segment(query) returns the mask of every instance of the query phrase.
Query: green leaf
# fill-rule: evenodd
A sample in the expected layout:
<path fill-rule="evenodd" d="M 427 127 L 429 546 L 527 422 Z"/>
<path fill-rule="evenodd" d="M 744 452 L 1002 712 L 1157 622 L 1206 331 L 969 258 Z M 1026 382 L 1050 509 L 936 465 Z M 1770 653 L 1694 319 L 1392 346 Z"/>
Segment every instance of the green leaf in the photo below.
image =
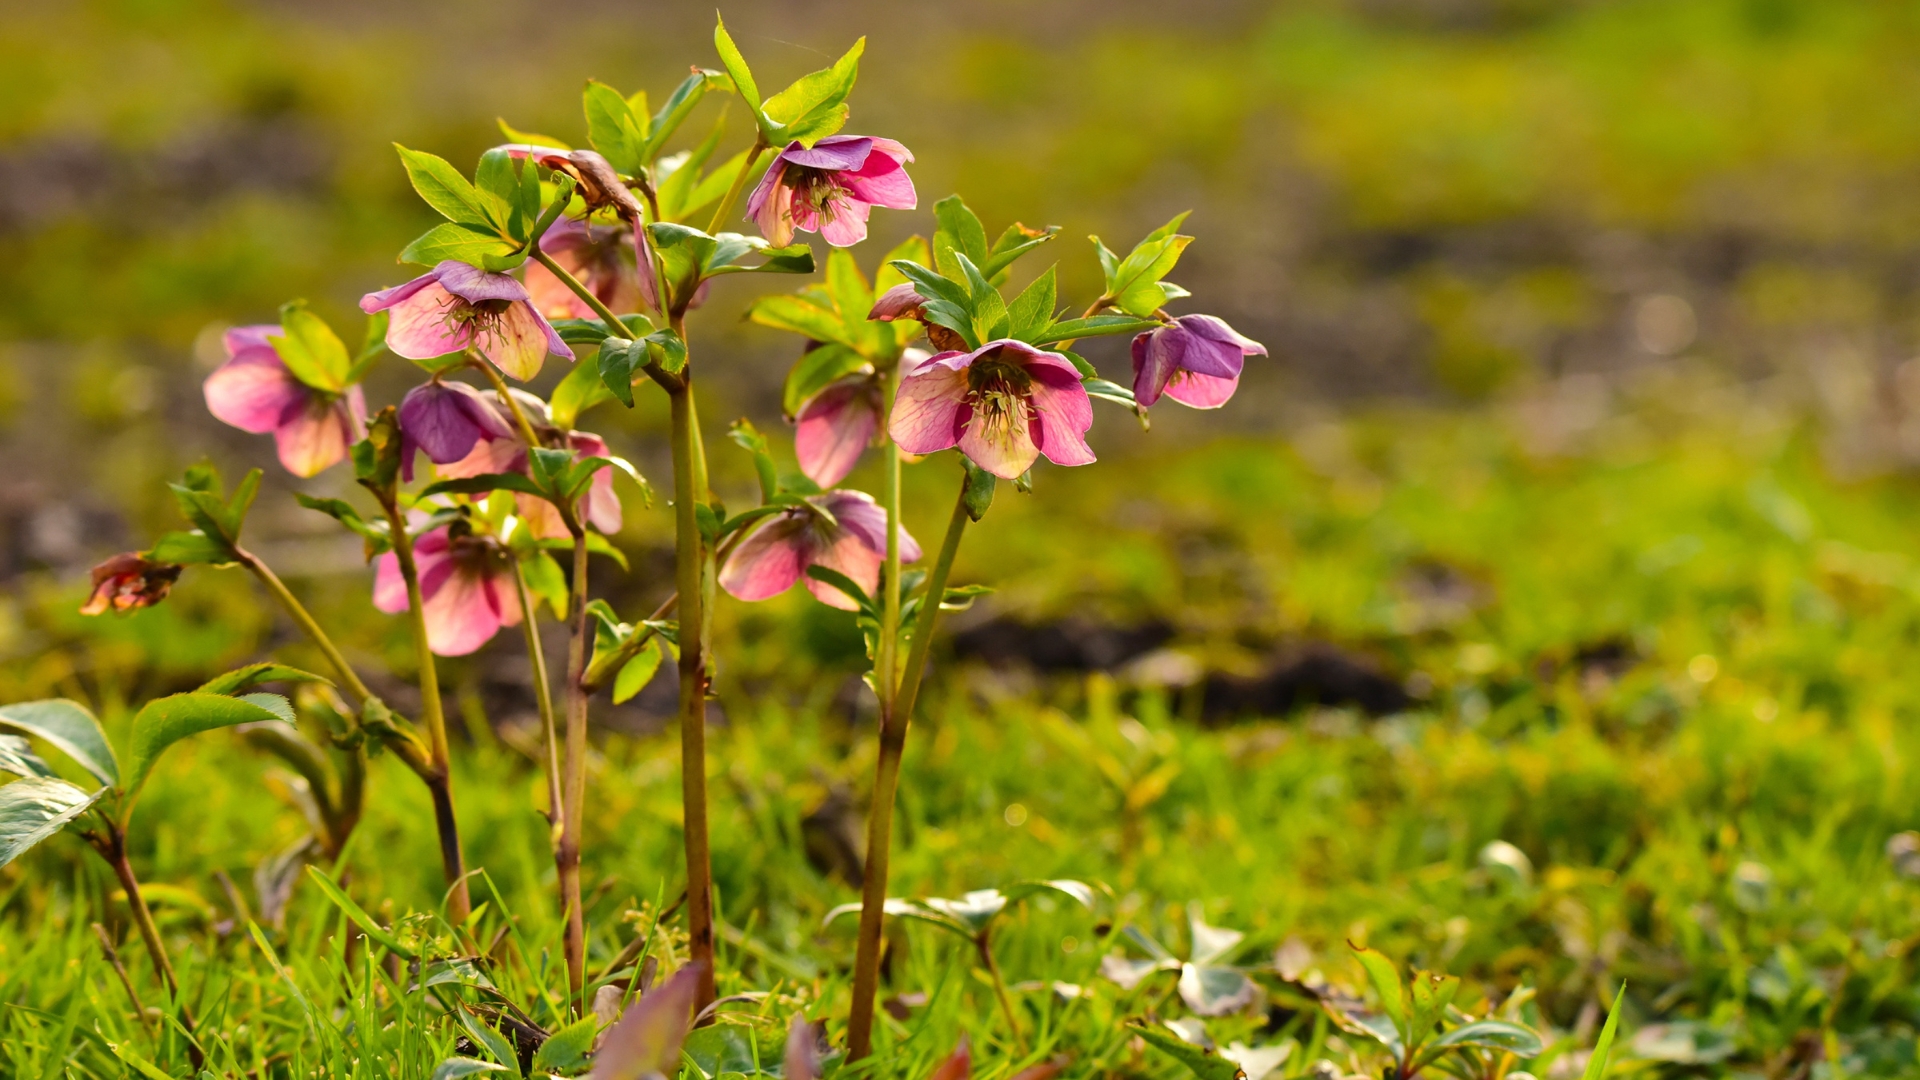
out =
<path fill-rule="evenodd" d="M 1459 977 L 1416 970 L 1410 982 L 1412 1004 L 1409 1028 L 1415 1040 L 1424 1039 L 1432 1030 L 1453 1000 L 1460 986 Z"/>
<path fill-rule="evenodd" d="M 944 250 L 963 254 L 978 268 L 984 266 L 990 259 L 990 250 L 984 228 L 978 218 L 958 195 L 952 195 L 937 202 L 934 207 L 938 227 L 933 244 L 936 259 L 940 259 Z M 948 269 L 947 265 L 943 260 L 938 268 L 956 281 L 965 280 Z"/>
<path fill-rule="evenodd" d="M 792 332 L 822 343 L 835 343 L 856 349 L 859 344 L 850 333 L 842 317 L 802 296 L 777 294 L 759 298 L 749 310 L 748 315 L 753 322 L 776 329 Z M 865 313 L 863 309 L 859 314 L 863 324 Z"/>
<path fill-rule="evenodd" d="M 657 157 L 665 144 L 709 91 L 716 88 L 731 89 L 731 82 L 717 72 L 697 69 L 679 84 L 660 109 L 653 116 L 645 144 L 640 149 L 640 155 L 644 163 L 650 163 Z"/>
<path fill-rule="evenodd" d="M 904 260 L 895 260 L 887 263 L 913 284 L 922 297 L 947 301 L 964 311 L 970 318 L 972 310 L 972 294 L 970 289 L 959 283 L 921 265 Z"/>
<path fill-rule="evenodd" d="M 872 289 L 875 297 L 904 282 L 908 279 L 892 264 L 897 261 L 904 261 L 923 266 L 932 265 L 931 250 L 925 238 L 915 235 L 907 238 L 884 256 L 873 283 Z M 856 313 L 864 319 L 865 312 Z"/>
<path fill-rule="evenodd" d="M 632 388 L 637 359 L 634 341 L 618 337 L 608 337 L 600 342 L 595 368 L 606 391 L 628 408 L 635 407 Z"/>
<path fill-rule="evenodd" d="M 268 339 L 293 376 L 305 385 L 329 393 L 338 393 L 344 390 L 352 362 L 345 345 L 324 320 L 307 309 L 305 301 L 294 301 L 281 308 L 282 335 Z"/>
<path fill-rule="evenodd" d="M 642 171 L 646 163 L 645 151 L 647 144 L 646 120 L 635 116 L 625 97 L 609 86 L 595 80 L 588 80 L 583 96 L 583 105 L 588 125 L 589 141 L 620 173 L 632 175 Z"/>
<path fill-rule="evenodd" d="M 663 659 L 659 638 L 655 636 L 644 647 L 622 666 L 615 679 L 612 690 L 612 700 L 616 705 L 632 698 L 649 684 L 661 666 Z"/>
<path fill-rule="evenodd" d="M 1612 1046 L 1616 1036 L 1625 987 L 1624 981 L 1617 993 L 1583 1074 L 1583 1080 L 1603 1080 L 1607 1073 Z"/>
<path fill-rule="evenodd" d="M 332 686 L 331 680 L 310 672 L 274 662 L 258 662 L 223 674 L 199 687 L 195 692 L 209 694 L 232 694 L 262 683 L 273 682 L 317 683 Z"/>
<path fill-rule="evenodd" d="M 645 345 L 649 359 L 663 371 L 673 375 L 685 368 L 687 361 L 687 350 L 684 342 L 672 329 L 662 329 L 651 333 L 639 343 Z"/>
<path fill-rule="evenodd" d="M 1153 329 L 1163 325 L 1159 321 L 1140 319 L 1126 315 L 1098 315 L 1088 318 L 1077 318 L 1057 321 L 1035 337 L 1034 344 L 1049 344 L 1082 338 L 1115 334 L 1131 334 Z"/>
<path fill-rule="evenodd" d="M 727 433 L 732 440 L 752 455 L 761 492 L 762 504 L 770 502 L 779 491 L 778 475 L 766 438 L 744 417 L 731 424 Z"/>
<path fill-rule="evenodd" d="M 1377 950 L 1358 947 L 1349 945 L 1379 997 L 1382 1009 L 1393 1022 L 1403 1041 L 1410 1041 L 1413 1037 L 1409 1032 L 1409 1015 L 1404 989 L 1393 963 Z"/>
<path fill-rule="evenodd" d="M 807 400 L 837 381 L 858 374 L 872 374 L 872 365 L 852 349 L 844 345 L 832 344 L 806 351 L 789 371 L 783 391 L 782 409 L 788 417 L 793 417 Z"/>
<path fill-rule="evenodd" d="M 507 1066 L 465 1057 L 452 1057 L 441 1062 L 432 1075 L 432 1080 L 456 1080 L 482 1073 L 501 1073 L 511 1071 Z"/>
<path fill-rule="evenodd" d="M 0 727 L 10 727 L 45 741 L 69 757 L 107 786 L 118 786 L 120 774 L 116 756 L 99 723 L 85 707 L 69 699 L 50 699 L 13 704 L 0 707 Z"/>
<path fill-rule="evenodd" d="M 496 234 L 489 228 L 449 222 L 436 225 L 410 243 L 399 255 L 401 262 L 431 267 L 445 260 L 455 260 L 484 268 L 488 260 L 508 257 L 518 248 L 515 243 Z"/>
<path fill-rule="evenodd" d="M 518 1056 L 512 1043 L 490 1026 L 478 1021 L 465 1008 L 456 1010 L 460 1022 L 472 1040 L 507 1067 L 505 1071 L 516 1077 L 522 1076 L 518 1063 Z"/>
<path fill-rule="evenodd" d="M 1543 1048 L 1540 1038 L 1530 1029 L 1510 1022 L 1488 1019 L 1466 1024 L 1446 1032 L 1424 1045 L 1430 1056 L 1449 1048 L 1468 1047 L 1486 1048 L 1512 1053 L 1521 1058 L 1537 1057 Z"/>
<path fill-rule="evenodd" d="M 830 67 L 804 76 L 765 102 L 762 110 L 765 116 L 780 128 L 783 139 L 797 140 L 809 146 L 821 138 L 834 134 L 844 126 L 848 113 L 845 101 L 857 79 L 859 59 L 863 53 L 866 39 L 862 37 Z"/>
<path fill-rule="evenodd" d="M 1042 230 L 1030 230 L 1017 223 L 1009 226 L 995 242 L 987 257 L 980 265 L 981 272 L 993 281 L 1016 260 L 1029 251 L 1054 239 L 1058 232 L 1058 226 L 1049 226 Z"/>
<path fill-rule="evenodd" d="M 380 925 L 348 895 L 339 886 L 335 881 L 316 865 L 308 864 L 307 874 L 330 900 L 373 941 L 404 959 L 417 959 L 419 953 L 405 945 Z"/>
<path fill-rule="evenodd" d="M 521 559 L 521 566 L 529 592 L 538 600 L 543 600 L 548 604 L 556 619 L 565 620 L 570 603 L 568 585 L 562 570 L 554 558 L 545 551 L 536 549 Z"/>
<path fill-rule="evenodd" d="M 469 477 L 444 480 L 433 483 L 421 491 L 422 497 L 448 493 L 467 494 L 476 494 L 499 490 L 509 490 L 546 498 L 548 493 L 527 476 L 516 473 L 492 473 Z"/>
<path fill-rule="evenodd" d="M 151 561 L 189 565 L 231 565 L 236 557 L 230 546 L 210 539 L 201 530 L 168 532 L 160 537 L 146 555 Z"/>
<path fill-rule="evenodd" d="M 963 455 L 962 462 L 966 477 L 963 498 L 968 516 L 974 522 L 980 521 L 992 504 L 997 481 L 994 475 L 980 468 Z"/>
<path fill-rule="evenodd" d="M 725 28 L 723 20 L 716 15 L 715 46 L 722 63 L 736 90 L 752 112 L 764 140 L 768 146 L 779 148 L 785 145 L 782 130 L 765 114 L 757 87 L 744 57 Z"/>
<path fill-rule="evenodd" d="M 1172 270 L 1191 238 L 1174 232 L 1188 214 L 1182 213 L 1140 242 L 1108 275 L 1107 297 L 1120 310 L 1139 316 L 1150 315 L 1168 299 L 1157 283 Z"/>
<path fill-rule="evenodd" d="M 28 739 L 24 736 L 0 734 L 0 772 L 20 777 L 52 777 L 57 776 L 50 767 L 32 748 Z"/>
<path fill-rule="evenodd" d="M 550 417 L 555 426 L 563 430 L 576 428 L 579 415 L 587 409 L 600 402 L 613 399 L 610 389 L 601 379 L 598 366 L 576 362 L 550 395 L 549 406 Z"/>
<path fill-rule="evenodd" d="M 190 692 L 161 698 L 148 703 L 135 715 L 129 740 L 130 758 L 127 779 L 123 787 L 129 806 L 144 784 L 161 754 L 173 744 L 194 734 L 245 723 L 280 719 L 275 713 L 256 703 L 219 694 Z"/>
<path fill-rule="evenodd" d="M 940 604 L 941 611 L 963 611 L 971 608 L 975 599 L 983 595 L 988 595 L 995 591 L 992 587 L 981 584 L 946 588 Z"/>
<path fill-rule="evenodd" d="M 533 1070 L 538 1073 L 571 1068 L 583 1062 L 591 1047 L 598 1028 L 598 1019 L 590 1015 L 577 1020 L 549 1036 L 541 1045 L 532 1062 Z"/>
<path fill-rule="evenodd" d="M 415 151 L 394 143 L 413 187 L 430 206 L 452 222 L 472 226 L 478 229 L 497 233 L 497 228 L 480 193 L 447 161 L 430 153 Z"/>
<path fill-rule="evenodd" d="M 497 226 L 505 226 L 505 231 L 519 238 L 523 238 L 532 221 L 525 216 L 520 205 L 521 187 L 510 153 L 503 148 L 493 147 L 483 153 L 475 171 L 475 186 L 488 211 L 490 220 Z M 515 221 L 517 212 L 521 216 Z"/>
<path fill-rule="evenodd" d="M 1009 322 L 1006 336 L 1029 342 L 1052 324 L 1057 299 L 1055 269 L 1050 266 L 1044 273 L 1019 294 L 1007 310 Z"/>
<path fill-rule="evenodd" d="M 1127 1027 L 1149 1044 L 1181 1062 L 1200 1080 L 1246 1080 L 1246 1074 L 1237 1064 L 1212 1051 L 1201 1048 L 1156 1028 L 1130 1023 Z"/>
<path fill-rule="evenodd" d="M 857 603 L 863 611 L 876 614 L 871 599 L 861 587 L 844 573 L 819 565 L 814 565 L 807 568 L 807 576 L 831 586 L 838 590 Z"/>
<path fill-rule="evenodd" d="M 301 506 L 326 514 L 365 539 L 368 559 L 388 549 L 390 545 L 389 529 L 386 521 L 365 521 L 351 504 L 336 498 L 317 498 L 296 492 L 294 496 Z"/>
<path fill-rule="evenodd" d="M 560 319 L 551 321 L 562 340 L 571 345 L 582 345 L 597 346 L 611 335 L 608 329 L 599 319 Z"/>
<path fill-rule="evenodd" d="M 58 831 L 88 808 L 109 789 L 103 787 L 90 795 L 76 786 L 58 778 L 34 776 L 17 780 L 0 787 L 0 867 L 5 866 L 22 853 Z"/>
<path fill-rule="evenodd" d="M 385 338 L 390 326 L 390 311 L 378 311 L 367 316 L 366 327 L 360 352 L 356 356 L 345 380 L 350 384 L 362 382 L 375 362 L 386 353 Z"/>
<path fill-rule="evenodd" d="M 573 148 L 562 140 L 539 133 L 525 131 L 514 127 L 503 118 L 496 118 L 497 127 L 510 142 L 536 146 L 550 147 L 565 152 L 570 152 Z"/>
<path fill-rule="evenodd" d="M 831 248 L 827 263 L 826 290 L 840 319 L 851 325 L 862 325 L 875 300 L 875 294 L 857 264 L 851 252 L 843 248 Z"/>

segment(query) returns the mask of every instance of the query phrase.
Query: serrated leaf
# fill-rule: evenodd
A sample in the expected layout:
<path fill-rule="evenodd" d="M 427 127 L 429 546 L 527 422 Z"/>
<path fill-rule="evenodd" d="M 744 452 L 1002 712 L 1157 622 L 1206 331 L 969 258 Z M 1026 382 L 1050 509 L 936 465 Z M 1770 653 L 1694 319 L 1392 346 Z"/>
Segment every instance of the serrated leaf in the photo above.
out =
<path fill-rule="evenodd" d="M 422 199 L 451 222 L 472 226 L 490 232 L 496 230 L 480 194 L 466 178 L 448 162 L 434 154 L 409 149 L 397 143 L 395 145 L 411 183 Z"/>
<path fill-rule="evenodd" d="M 135 715 L 129 739 L 129 765 L 124 790 L 128 805 L 142 788 L 161 754 L 174 743 L 198 733 L 245 723 L 280 719 L 276 714 L 256 703 L 219 694 L 191 692 L 164 697 L 150 702 Z"/>
<path fill-rule="evenodd" d="M 490 228 L 462 223 L 447 222 L 435 226 L 410 243 L 400 254 L 399 261 L 430 267 L 447 260 L 454 260 L 485 268 L 489 260 L 498 260 L 512 255 L 518 247 L 515 243 L 496 234 Z"/>
<path fill-rule="evenodd" d="M 293 376 L 307 386 L 329 393 L 337 393 L 343 391 L 353 363 L 345 345 L 325 321 L 307 309 L 303 300 L 284 305 L 281 311 L 282 333 L 268 340 Z"/>
<path fill-rule="evenodd" d="M 170 532 L 162 535 L 145 554 L 151 561 L 187 565 L 228 565 L 235 561 L 237 555 L 230 546 L 210 538 L 200 530 Z"/>
<path fill-rule="evenodd" d="M 940 237 L 944 235 L 951 241 L 951 250 L 967 257 L 977 269 L 987 263 L 990 257 L 990 250 L 984 228 L 979 219 L 957 194 L 937 201 L 933 209 L 939 226 L 934 243 L 936 258 L 942 246 Z"/>
<path fill-rule="evenodd" d="M 657 157 L 667 141 L 681 125 L 710 89 L 718 87 L 731 89 L 731 81 L 723 78 L 719 73 L 703 70 L 696 70 L 678 85 L 663 105 L 653 116 L 645 144 L 641 149 L 641 156 L 644 162 L 649 164 Z"/>
<path fill-rule="evenodd" d="M 272 682 L 318 683 L 331 686 L 331 680 L 319 675 L 286 665 L 273 662 L 258 662 L 220 675 L 199 687 L 196 692 L 216 694 L 233 694 L 261 683 Z"/>
<path fill-rule="evenodd" d="M 553 1033 L 541 1044 L 532 1061 L 533 1070 L 537 1073 L 572 1068 L 584 1061 L 587 1053 L 591 1048 L 598 1029 L 597 1017 L 587 1015 Z"/>
<path fill-rule="evenodd" d="M 802 77 L 766 101 L 763 107 L 764 115 L 781 129 L 782 137 L 809 145 L 840 130 L 849 114 L 844 104 L 857 78 L 859 59 L 863 53 L 866 39 L 862 37 L 829 68 L 814 72 Z"/>
<path fill-rule="evenodd" d="M 636 174 L 644 169 L 646 162 L 644 154 L 648 139 L 641 119 L 635 117 L 626 98 L 611 87 L 595 80 L 589 80 L 583 93 L 583 107 L 588 124 L 589 140 L 595 149 L 622 174 Z"/>
<path fill-rule="evenodd" d="M 1028 230 L 1017 223 L 1008 227 L 994 244 L 987 258 L 980 265 L 981 272 L 993 281 L 1016 260 L 1033 249 L 1054 239 L 1058 232 L 1058 226 L 1049 226 L 1040 231 Z"/>
<path fill-rule="evenodd" d="M 1031 341 L 1052 324 L 1057 300 L 1055 268 L 1049 267 L 1044 273 L 1019 294 L 1007 308 L 1009 323 L 1006 336 L 1024 341 Z"/>
<path fill-rule="evenodd" d="M 41 739 L 65 754 L 107 786 L 118 786 L 120 773 L 116 755 L 103 730 L 90 711 L 78 703 L 67 699 L 48 699 L 0 706 L 0 727 L 9 727 Z"/>
<path fill-rule="evenodd" d="M 60 830 L 87 809 L 108 789 L 103 787 L 90 794 L 68 782 L 54 777 L 33 776 L 17 780 L 0 787 L 0 867 L 4 867 L 19 855 Z"/>
<path fill-rule="evenodd" d="M 1128 315 L 1097 315 L 1086 318 L 1074 318 L 1055 322 L 1036 337 L 1034 344 L 1050 344 L 1062 341 L 1113 334 L 1132 334 L 1162 326 L 1158 321 L 1138 318 Z"/>

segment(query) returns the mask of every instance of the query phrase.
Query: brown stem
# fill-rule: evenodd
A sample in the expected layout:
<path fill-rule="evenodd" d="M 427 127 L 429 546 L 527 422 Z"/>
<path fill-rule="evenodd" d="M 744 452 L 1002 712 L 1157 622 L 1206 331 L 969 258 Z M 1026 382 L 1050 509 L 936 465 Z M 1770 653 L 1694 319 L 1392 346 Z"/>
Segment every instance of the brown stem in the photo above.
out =
<path fill-rule="evenodd" d="M 891 710 L 882 716 L 876 775 L 869 816 L 868 840 L 848 1037 L 849 1060 L 858 1060 L 870 1054 L 890 856 L 891 823 L 905 740 L 923 674 L 940 605 L 967 520 L 964 479 L 943 543 L 926 585 L 900 685 Z"/>
<path fill-rule="evenodd" d="M 91 838 L 96 849 L 109 864 L 126 895 L 129 907 L 156 972 L 177 1008 L 179 1021 L 186 1033 L 189 1055 L 196 1070 L 204 1064 L 204 1057 L 194 1037 L 195 1025 L 192 1015 L 181 994 L 178 981 L 126 852 L 124 831 L 117 824 L 107 822 L 104 836 L 95 833 Z"/>
<path fill-rule="evenodd" d="M 386 503 L 391 545 L 408 594 L 410 623 L 419 667 L 419 685 L 422 699 L 421 720 L 428 734 L 426 770 L 416 767 L 432 794 L 444 875 L 449 887 L 447 902 L 449 921 L 460 927 L 472 910 L 453 805 L 450 770 L 450 756 L 435 662 L 430 647 L 424 613 L 424 603 L 414 554 L 412 537 L 398 503 L 390 500 Z"/>
<path fill-rule="evenodd" d="M 91 924 L 105 956 L 116 975 L 131 1003 L 144 1029 L 153 1035 L 152 1020 L 148 1015 L 131 981 L 130 976 L 115 947 L 111 937 L 103 925 L 96 922 Z"/>
<path fill-rule="evenodd" d="M 584 913 L 580 885 L 581 838 L 586 782 L 588 696 L 580 683 L 590 654 L 587 613 L 588 551 L 585 531 L 577 524 L 571 524 L 574 535 L 566 714 L 566 745 L 560 841 L 555 854 L 566 918 L 564 945 L 571 999 L 584 1013 L 585 958 Z"/>

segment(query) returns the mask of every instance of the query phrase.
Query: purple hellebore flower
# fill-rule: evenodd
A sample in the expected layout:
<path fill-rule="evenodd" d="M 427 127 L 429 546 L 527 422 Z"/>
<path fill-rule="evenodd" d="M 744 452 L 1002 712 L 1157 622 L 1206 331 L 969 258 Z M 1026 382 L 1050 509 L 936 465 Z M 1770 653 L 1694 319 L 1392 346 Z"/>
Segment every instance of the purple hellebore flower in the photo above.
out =
<path fill-rule="evenodd" d="M 848 247 L 866 238 L 868 213 L 873 206 L 912 210 L 916 205 L 917 195 L 903 165 L 915 159 L 898 141 L 874 137 L 838 135 L 822 138 L 810 149 L 795 140 L 777 155 L 748 200 L 746 212 L 769 242 L 779 247 L 793 243 L 794 229 L 819 233 L 831 246 Z"/>
<path fill-rule="evenodd" d="M 414 450 L 423 450 L 435 465 L 445 466 L 460 462 L 473 452 L 476 443 L 515 439 L 514 426 L 489 396 L 467 384 L 436 379 L 410 390 L 400 404 L 398 416 L 402 437 L 402 465 L 404 480 L 413 480 Z"/>
<path fill-rule="evenodd" d="M 802 403 L 796 412 L 795 451 L 803 474 L 823 488 L 830 488 L 841 482 L 853 469 L 878 428 L 882 408 L 879 379 L 871 374 L 856 374 L 829 384 Z M 900 359 L 903 371 L 912 371 L 927 359 L 929 354 L 918 348 L 905 350 Z"/>
<path fill-rule="evenodd" d="M 923 455 L 956 446 L 979 467 L 1005 480 L 1018 478 L 1042 455 L 1058 465 L 1083 465 L 1096 460 L 1084 437 L 1092 422 L 1091 404 L 1076 368 L 1064 357 L 1009 338 L 989 342 L 970 353 L 951 351 L 937 354 L 912 371 L 904 371 L 890 421 L 890 433 L 903 451 Z"/>
<path fill-rule="evenodd" d="M 1246 355 L 1267 356 L 1266 347 L 1236 332 L 1224 320 L 1208 315 L 1184 315 L 1167 325 L 1137 335 L 1132 342 L 1135 398 L 1141 406 L 1152 406 L 1163 393 L 1190 407 L 1208 409 L 1221 407 L 1235 392 Z"/>
<path fill-rule="evenodd" d="M 632 255 L 633 233 L 625 228 L 587 224 L 571 218 L 562 218 L 551 225 L 541 239 L 540 248 L 615 313 L 636 311 L 641 301 L 641 287 Z M 597 314 L 562 281 L 537 262 L 527 262 L 524 283 L 536 309 L 547 318 L 597 319 Z"/>
<path fill-rule="evenodd" d="M 455 538 L 447 525 L 414 538 L 414 556 L 419 578 L 430 651 L 443 656 L 467 655 L 485 644 L 500 628 L 518 625 L 521 619 L 510 557 L 492 540 L 466 533 Z M 393 615 L 408 609 L 407 589 L 395 555 L 389 551 L 377 560 L 373 602 L 379 610 Z"/>
<path fill-rule="evenodd" d="M 724 564 L 717 582 L 736 598 L 749 601 L 765 600 L 784 592 L 801 579 L 818 600 L 836 608 L 856 611 L 858 603 L 835 587 L 806 576 L 807 567 L 818 565 L 845 574 L 871 596 L 877 588 L 886 549 L 886 512 L 864 493 L 843 490 L 805 497 L 808 508 L 792 507 L 772 516 L 754 528 Z M 918 561 L 922 553 L 918 543 L 902 528 L 898 537 L 902 562 Z"/>
<path fill-rule="evenodd" d="M 342 459 L 351 444 L 364 437 L 365 405 L 361 388 L 355 385 L 336 395 L 307 386 L 291 373 L 269 340 L 282 332 L 278 325 L 254 325 L 229 329 L 223 339 L 229 359 L 204 380 L 203 393 L 210 412 L 223 422 L 253 434 L 273 433 L 280 462 L 288 471 L 303 478 L 312 477 Z"/>
<path fill-rule="evenodd" d="M 509 376 L 524 381 L 537 374 L 547 354 L 571 361 L 575 356 L 535 306 L 525 286 L 508 275 L 483 271 L 458 260 L 445 260 L 428 273 L 398 286 L 365 295 L 360 304 L 364 312 L 392 311 L 386 342 L 393 353 L 420 361 L 473 348 Z"/>

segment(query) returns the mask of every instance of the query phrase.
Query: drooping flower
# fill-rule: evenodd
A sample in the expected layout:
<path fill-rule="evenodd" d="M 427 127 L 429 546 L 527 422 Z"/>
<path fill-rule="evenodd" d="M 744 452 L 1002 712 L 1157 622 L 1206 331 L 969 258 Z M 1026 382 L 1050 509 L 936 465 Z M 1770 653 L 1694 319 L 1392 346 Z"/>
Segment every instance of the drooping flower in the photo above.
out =
<path fill-rule="evenodd" d="M 620 227 L 588 224 L 564 217 L 554 222 L 541 238 L 540 248 L 616 314 L 636 311 L 643 297 L 633 255 L 634 231 Z M 524 283 L 536 309 L 547 318 L 598 318 L 593 309 L 570 288 L 538 262 L 527 262 Z"/>
<path fill-rule="evenodd" d="M 429 648 L 441 656 L 467 655 L 485 644 L 500 628 L 518 625 L 522 615 L 518 604 L 511 558 L 494 540 L 462 530 L 457 537 L 452 526 L 442 526 L 415 537 L 413 551 L 420 584 Z M 408 610 L 407 590 L 395 554 L 389 551 L 377 560 L 373 601 L 377 609 L 393 615 Z"/>
<path fill-rule="evenodd" d="M 525 381 L 538 373 L 547 354 L 571 361 L 575 355 L 534 305 L 525 286 L 508 275 L 483 271 L 458 260 L 445 260 L 428 273 L 398 286 L 368 294 L 360 301 L 363 312 L 392 311 L 386 342 L 391 351 L 407 359 L 428 359 L 472 348 L 509 376 Z"/>
<path fill-rule="evenodd" d="M 787 508 L 756 526 L 728 559 L 719 576 L 718 583 L 736 598 L 755 602 L 777 596 L 802 579 L 811 593 L 823 603 L 846 610 L 857 610 L 857 603 L 836 587 L 806 576 L 807 567 L 820 566 L 843 573 L 871 596 L 877 588 L 886 550 L 886 513 L 868 494 L 852 491 L 833 491 L 803 499 L 807 506 Z M 918 543 L 902 527 L 899 537 L 901 562 L 915 562 L 922 556 Z"/>
<path fill-rule="evenodd" d="M 1141 406 L 1151 406 L 1164 394 L 1190 407 L 1208 409 L 1222 406 L 1235 392 L 1246 355 L 1267 356 L 1265 346 L 1236 332 L 1223 320 L 1207 315 L 1184 315 L 1167 325 L 1137 335 L 1131 344 L 1135 397 Z"/>
<path fill-rule="evenodd" d="M 1083 465 L 1096 460 L 1084 437 L 1092 422 L 1091 403 L 1076 368 L 1065 357 L 1013 339 L 991 341 L 970 353 L 953 351 L 937 354 L 903 377 L 891 415 L 890 432 L 903 451 L 925 455 L 956 446 L 979 467 L 1004 479 L 1017 479 L 1042 455 L 1058 465 Z"/>
<path fill-rule="evenodd" d="M 432 383 L 410 392 L 400 411 L 403 439 L 427 452 L 441 478 L 462 478 L 494 473 L 527 473 L 529 454 L 509 409 L 495 397 L 458 383 L 442 383 L 444 395 L 425 396 Z M 561 432 L 552 425 L 544 401 L 515 388 L 510 391 L 538 437 L 550 446 L 564 439 L 576 458 L 611 456 L 609 446 L 596 434 L 580 431 Z M 596 471 L 586 492 L 580 498 L 579 511 L 583 522 L 608 535 L 619 531 L 623 523 L 622 509 L 614 486 L 611 466 Z M 516 507 L 533 536 L 544 540 L 570 536 L 554 506 L 535 495 L 516 493 Z M 418 393 L 423 397 L 421 434 L 409 434 L 408 406 Z M 437 449 L 428 445 L 429 437 L 440 439 Z M 410 446 L 404 461 L 411 462 Z"/>
<path fill-rule="evenodd" d="M 924 308 L 928 300 L 919 293 L 911 282 L 904 282 L 890 288 L 877 299 L 866 318 L 873 321 L 892 322 L 902 318 L 921 321 L 930 344 L 940 351 L 965 351 L 965 340 L 954 330 L 925 319 Z"/>
<path fill-rule="evenodd" d="M 312 477 L 344 458 L 350 445 L 365 436 L 365 402 L 357 384 L 336 395 L 308 386 L 295 377 L 269 341 L 282 332 L 278 325 L 254 325 L 229 329 L 222 340 L 229 359 L 205 379 L 202 390 L 210 412 L 223 422 L 253 434 L 273 433 L 279 460 L 288 471 L 303 478 Z"/>
<path fill-rule="evenodd" d="M 819 233 L 831 246 L 848 247 L 866 238 L 869 212 L 873 206 L 912 210 L 918 198 L 903 165 L 915 159 L 898 141 L 873 137 L 838 135 L 822 138 L 810 149 L 795 140 L 777 155 L 748 200 L 746 212 L 769 242 L 779 247 L 793 243 L 794 229 Z"/>
<path fill-rule="evenodd" d="M 435 379 L 408 392 L 397 411 L 402 437 L 402 467 L 404 479 L 413 479 L 414 450 L 421 450 L 438 466 L 457 464 L 472 454 L 477 443 L 514 439 L 512 422 L 490 397 L 468 384 Z"/>
<path fill-rule="evenodd" d="M 84 615 L 98 615 L 110 610 L 121 612 L 152 606 L 164 600 L 183 569 L 181 565 L 151 561 L 135 551 L 115 555 L 92 568 L 92 592 L 79 612 Z"/>
<path fill-rule="evenodd" d="M 881 383 L 877 374 L 867 371 L 835 381 L 802 402 L 795 414 L 795 451 L 803 474 L 823 488 L 830 488 L 841 482 L 853 469 L 878 428 L 882 410 Z M 913 371 L 929 357 L 923 349 L 911 348 L 903 351 L 899 362 L 903 371 Z"/>

